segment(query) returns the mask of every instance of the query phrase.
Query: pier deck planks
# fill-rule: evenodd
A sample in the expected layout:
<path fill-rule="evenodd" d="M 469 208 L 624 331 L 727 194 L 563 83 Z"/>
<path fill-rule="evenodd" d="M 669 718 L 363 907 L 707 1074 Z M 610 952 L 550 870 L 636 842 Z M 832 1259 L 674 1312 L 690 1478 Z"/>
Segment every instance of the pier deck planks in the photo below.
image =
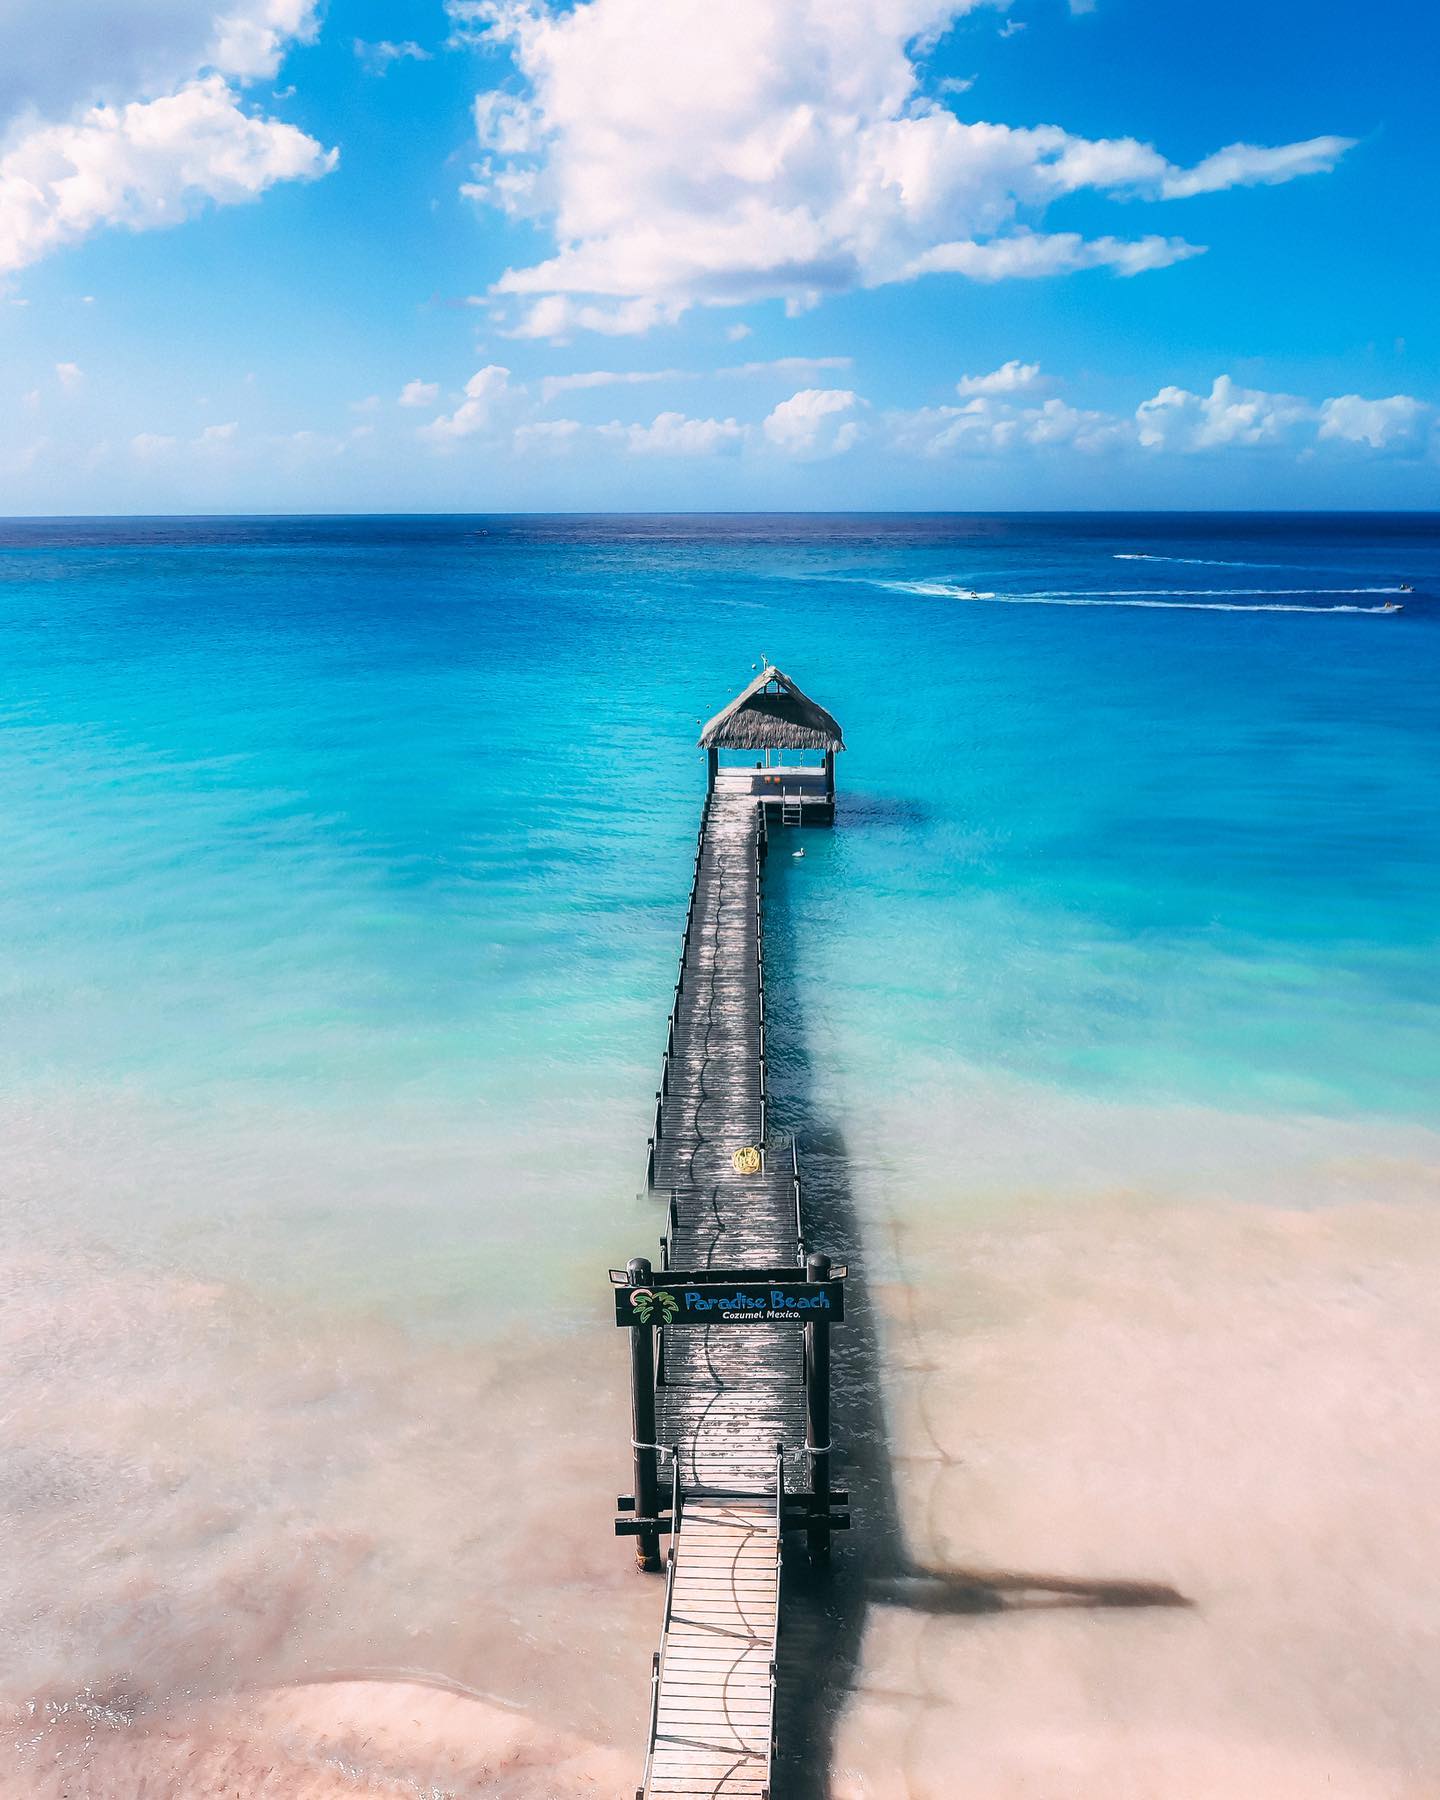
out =
<path fill-rule="evenodd" d="M 660 1800 L 765 1800 L 769 1793 L 774 1700 L 773 1658 L 779 1607 L 780 1537 L 776 1512 L 776 1445 L 786 1445 L 786 1490 L 806 1486 L 802 1343 L 800 1326 L 675 1327 L 663 1332 L 657 1403 L 658 1442 L 676 1446 L 682 1502 L 657 1681 L 654 1726 L 642 1795 Z M 653 1187 L 672 1202 L 666 1259 L 672 1268 L 740 1268 L 803 1264 L 798 1218 L 798 1182 L 789 1155 L 749 1176 L 735 1172 L 734 1151 L 764 1145 L 763 982 L 759 880 L 763 819 L 752 795 L 718 792 L 707 806 L 654 1152 Z"/>

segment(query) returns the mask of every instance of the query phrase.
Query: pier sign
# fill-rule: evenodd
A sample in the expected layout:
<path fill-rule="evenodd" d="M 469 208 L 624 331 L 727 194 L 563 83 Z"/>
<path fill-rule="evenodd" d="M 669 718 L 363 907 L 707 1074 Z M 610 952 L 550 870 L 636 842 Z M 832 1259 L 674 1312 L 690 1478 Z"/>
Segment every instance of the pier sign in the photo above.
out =
<path fill-rule="evenodd" d="M 648 1286 L 618 1286 L 614 1289 L 617 1325 L 625 1327 L 640 1325 L 748 1325 L 781 1322 L 838 1324 L 844 1318 L 844 1282 L 838 1278 L 819 1282 L 773 1280 L 769 1278 L 735 1279 L 719 1282 L 668 1284 L 661 1275 Z"/>

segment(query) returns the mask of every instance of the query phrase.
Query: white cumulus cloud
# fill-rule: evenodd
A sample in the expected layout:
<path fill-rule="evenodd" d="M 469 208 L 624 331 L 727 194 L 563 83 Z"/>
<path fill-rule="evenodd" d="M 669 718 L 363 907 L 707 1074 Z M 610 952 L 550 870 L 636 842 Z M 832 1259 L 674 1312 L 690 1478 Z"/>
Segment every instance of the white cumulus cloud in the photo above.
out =
<path fill-rule="evenodd" d="M 221 77 L 210 76 L 160 100 L 93 108 L 76 123 L 37 128 L 0 159 L 0 273 L 16 270 L 104 225 L 123 225 L 138 231 L 177 223 L 207 201 L 226 203 L 253 199 L 277 181 L 320 176 L 334 167 L 337 155 L 289 124 L 246 115 Z"/>
<path fill-rule="evenodd" d="M 1026 411 L 1021 422 L 1021 435 L 1024 443 L 1037 448 L 1070 446 L 1087 453 L 1108 449 L 1125 440 L 1128 434 L 1124 424 L 1102 411 L 1077 408 L 1058 398 L 1052 397 L 1039 406 Z"/>
<path fill-rule="evenodd" d="M 1320 408 L 1319 439 L 1368 445 L 1372 450 L 1406 450 L 1415 448 L 1421 440 L 1422 427 L 1431 409 L 1414 397 L 1399 394 L 1373 400 L 1350 394 L 1327 399 Z"/>
<path fill-rule="evenodd" d="M 650 425 L 613 423 L 599 428 L 601 435 L 620 444 L 632 453 L 648 455 L 700 457 L 739 449 L 747 437 L 747 429 L 734 419 L 690 418 L 676 410 L 658 414 Z"/>
<path fill-rule="evenodd" d="M 930 457 L 952 454 L 987 456 L 1023 451 L 1066 448 L 1089 454 L 1114 447 L 1131 435 L 1128 423 L 1102 411 L 1079 409 L 1054 396 L 1040 403 L 1018 400 L 1003 392 L 976 394 L 959 406 L 947 405 L 894 414 L 889 421 L 893 446 L 909 453 Z"/>
<path fill-rule="evenodd" d="M 980 375 L 964 374 L 956 384 L 956 392 L 963 397 L 985 394 L 1009 394 L 1033 389 L 1042 383 L 1041 369 L 1039 363 L 1023 363 L 1013 358 L 991 373 Z"/>
<path fill-rule="evenodd" d="M 665 303 L 649 298 L 602 304 L 581 303 L 558 293 L 536 301 L 525 316 L 507 335 L 519 338 L 540 338 L 565 342 L 577 329 L 613 336 L 632 336 L 645 334 L 658 324 L 675 322 L 684 310 L 684 303 Z"/>
<path fill-rule="evenodd" d="M 401 407 L 414 408 L 433 405 L 438 398 L 440 389 L 438 382 L 428 382 L 418 379 L 413 379 L 405 384 L 400 392 L 397 402 Z"/>
<path fill-rule="evenodd" d="M 491 364 L 481 369 L 467 381 L 462 400 L 453 413 L 439 417 L 420 429 L 420 435 L 438 447 L 452 446 L 458 442 L 493 430 L 509 416 L 519 396 L 519 390 L 510 387 L 510 371 L 503 366 Z"/>
<path fill-rule="evenodd" d="M 243 106 L 233 83 L 272 76 L 289 44 L 315 35 L 316 0 L 234 0 L 231 5 L 205 6 L 190 0 L 10 0 L 0 14 L 0 275 L 15 271 L 103 226 L 148 229 L 177 223 L 205 205 L 251 200 L 278 181 L 315 178 L 335 167 L 337 153 L 282 120 L 257 116 Z"/>
<path fill-rule="evenodd" d="M 1138 407 L 1135 414 L 1139 443 L 1148 448 L 1202 450 L 1231 446 L 1275 445 L 1291 440 L 1300 426 L 1315 421 L 1317 408 L 1298 397 L 1241 387 L 1226 374 L 1215 378 L 1210 393 L 1203 396 L 1175 386 L 1168 386 Z"/>
<path fill-rule="evenodd" d="M 902 453 L 928 457 L 957 454 L 987 456 L 1066 450 L 1089 455 L 1119 450 L 1178 455 L 1264 452 L 1309 457 L 1324 449 L 1418 455 L 1426 452 L 1436 409 L 1412 396 L 1396 395 L 1377 400 L 1349 394 L 1316 403 L 1290 394 L 1242 386 L 1227 374 L 1215 377 L 1207 394 L 1167 385 L 1127 414 L 1077 407 L 1057 396 L 1035 400 L 1038 368 L 1016 362 L 988 376 L 963 378 L 957 385 L 962 403 L 891 412 L 885 420 L 887 444 Z"/>
<path fill-rule="evenodd" d="M 562 336 L 578 329 L 638 333 L 698 303 L 733 305 L 774 297 L 802 310 L 828 293 L 947 271 L 986 281 L 1105 267 L 1127 275 L 1161 267 L 1198 252 L 1181 238 L 1148 234 L 1132 239 L 1038 230 L 1034 222 L 1050 202 L 1087 187 L 1131 198 L 1170 197 L 1248 183 L 1280 181 L 1333 166 L 1347 141 L 1331 137 L 1283 147 L 1233 145 L 1186 171 L 1137 139 L 1090 140 L 1052 125 L 1024 128 L 963 119 L 921 90 L 923 50 L 980 0 L 675 0 L 580 0 L 450 0 L 459 26 L 509 46 L 521 84 L 482 96 L 476 115 L 481 158 L 466 191 L 516 215 L 551 221 L 558 250 L 540 264 L 507 270 L 494 291 L 526 309 L 513 329 L 528 336 Z"/>
<path fill-rule="evenodd" d="M 318 32 L 319 0 L 241 0 L 236 4 L 222 7 L 215 17 L 212 40 L 206 59 L 211 66 L 244 81 L 274 76 L 291 41 L 312 41 Z"/>
<path fill-rule="evenodd" d="M 842 453 L 854 446 L 861 430 L 856 420 L 847 417 L 857 406 L 857 394 L 848 390 L 804 389 L 775 407 L 764 421 L 763 430 L 767 442 L 791 455 L 809 457 Z"/>

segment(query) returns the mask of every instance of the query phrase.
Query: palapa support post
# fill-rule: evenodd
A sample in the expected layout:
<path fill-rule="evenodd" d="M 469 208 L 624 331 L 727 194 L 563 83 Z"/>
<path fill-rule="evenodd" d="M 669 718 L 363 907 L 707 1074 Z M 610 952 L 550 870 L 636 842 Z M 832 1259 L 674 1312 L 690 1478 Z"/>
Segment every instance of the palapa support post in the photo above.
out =
<path fill-rule="evenodd" d="M 711 747 L 708 751 L 708 770 L 707 793 L 714 793 L 718 774 L 719 765 L 717 748 Z"/>
<path fill-rule="evenodd" d="M 658 1457 L 656 1447 L 656 1416 L 654 1326 L 649 1323 L 631 1325 L 633 1475 L 635 1508 L 638 1519 L 651 1520 L 658 1518 Z M 641 1572 L 657 1572 L 660 1567 L 658 1532 L 652 1527 L 641 1529 L 636 1535 L 636 1563 Z M 644 1257 L 635 1257 L 626 1265 L 630 1287 L 648 1286 L 653 1276 L 652 1264 Z"/>
<path fill-rule="evenodd" d="M 804 1364 L 806 1395 L 806 1441 L 811 1483 L 811 1522 L 807 1530 L 807 1546 L 812 1559 L 828 1559 L 830 1542 L 830 1323 L 816 1318 L 804 1325 Z M 827 1282 L 831 1273 L 831 1259 L 824 1253 L 812 1252 L 805 1263 L 808 1282 Z"/>

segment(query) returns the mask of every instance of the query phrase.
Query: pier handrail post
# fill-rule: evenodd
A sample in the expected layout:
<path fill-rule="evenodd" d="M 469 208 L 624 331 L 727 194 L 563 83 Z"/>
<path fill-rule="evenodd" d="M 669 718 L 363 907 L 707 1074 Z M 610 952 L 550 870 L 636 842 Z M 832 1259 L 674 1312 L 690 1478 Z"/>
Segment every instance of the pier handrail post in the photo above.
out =
<path fill-rule="evenodd" d="M 812 1320 L 804 1325 L 805 1348 L 804 1359 L 806 1398 L 806 1440 L 811 1482 L 811 1521 L 807 1530 L 807 1546 L 812 1559 L 828 1558 L 830 1546 L 830 1327 L 828 1321 Z M 806 1261 L 807 1282 L 816 1283 L 830 1280 L 831 1258 L 822 1252 L 811 1252 Z"/>
<path fill-rule="evenodd" d="M 655 1520 L 658 1516 L 658 1461 L 656 1447 L 656 1405 L 653 1325 L 636 1323 L 631 1326 L 633 1478 L 636 1513 L 640 1520 Z M 644 1572 L 657 1572 L 660 1567 L 658 1533 L 653 1526 L 639 1531 L 635 1538 L 637 1567 Z M 635 1257 L 626 1265 L 631 1287 L 647 1286 L 654 1274 L 649 1258 Z"/>

